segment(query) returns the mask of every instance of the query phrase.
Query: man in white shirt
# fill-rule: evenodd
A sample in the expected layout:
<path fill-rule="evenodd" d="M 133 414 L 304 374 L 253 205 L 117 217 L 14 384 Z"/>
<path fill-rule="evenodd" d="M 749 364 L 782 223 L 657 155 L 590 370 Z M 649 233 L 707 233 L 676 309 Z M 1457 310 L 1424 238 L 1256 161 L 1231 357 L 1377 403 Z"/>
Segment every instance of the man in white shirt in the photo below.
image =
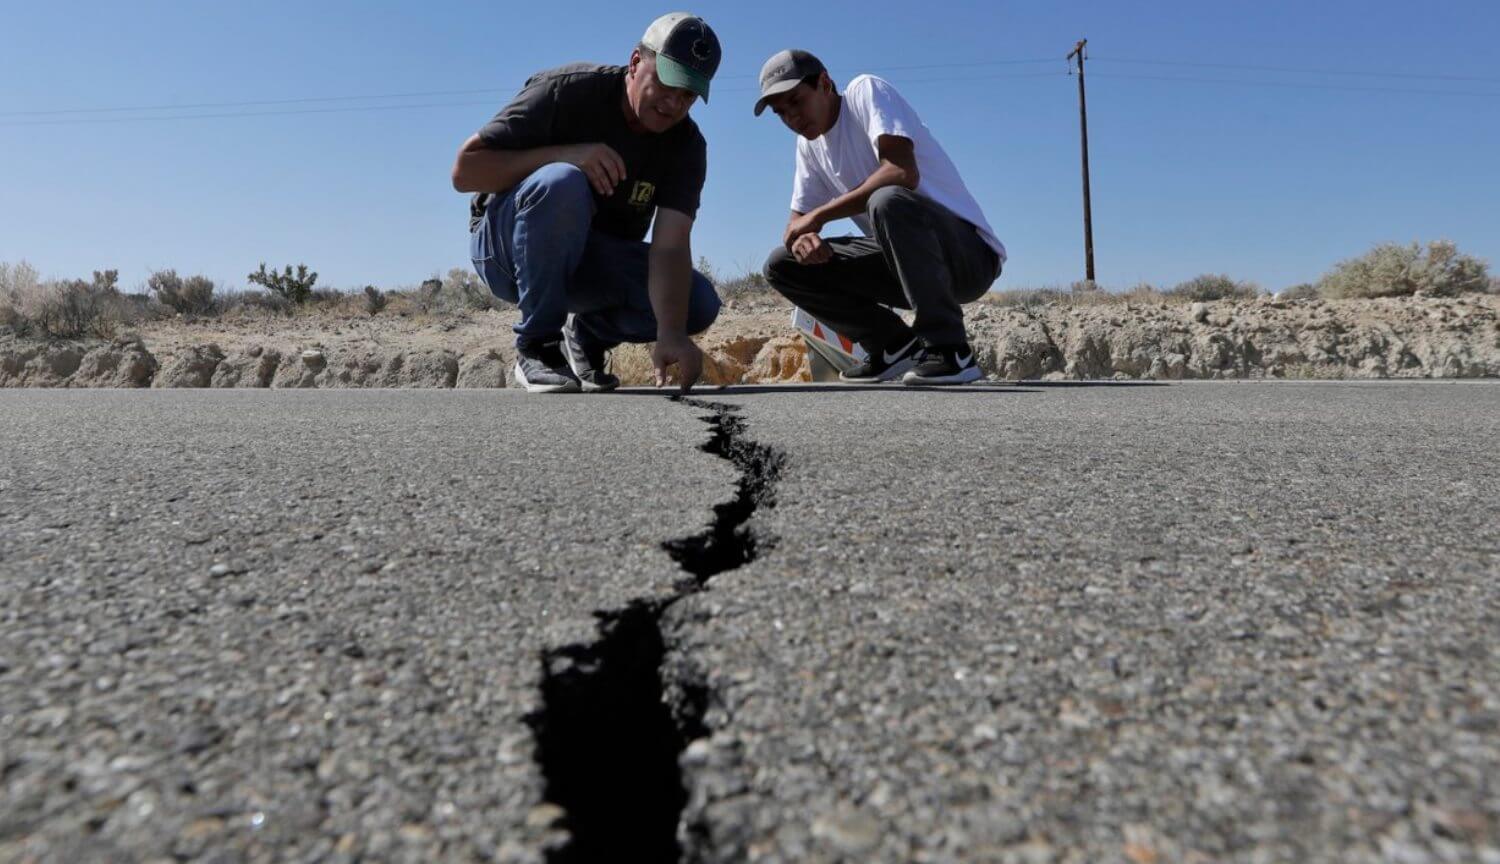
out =
<path fill-rule="evenodd" d="M 871 75 L 856 76 L 840 94 L 821 62 L 809 52 L 793 49 L 776 54 L 763 66 L 757 116 L 768 106 L 798 137 L 790 220 L 782 244 L 767 259 L 764 273 L 773 287 L 806 312 L 864 346 L 870 360 L 842 374 L 843 380 L 867 383 L 891 381 L 925 385 L 966 383 L 983 377 L 968 342 L 960 304 L 978 299 L 1000 274 L 1006 252 L 949 158 L 913 109 L 887 81 Z M 820 232 L 829 222 L 848 217 L 857 224 L 865 236 L 824 238 Z M 909 327 L 891 307 L 915 310 L 915 321 Z"/>

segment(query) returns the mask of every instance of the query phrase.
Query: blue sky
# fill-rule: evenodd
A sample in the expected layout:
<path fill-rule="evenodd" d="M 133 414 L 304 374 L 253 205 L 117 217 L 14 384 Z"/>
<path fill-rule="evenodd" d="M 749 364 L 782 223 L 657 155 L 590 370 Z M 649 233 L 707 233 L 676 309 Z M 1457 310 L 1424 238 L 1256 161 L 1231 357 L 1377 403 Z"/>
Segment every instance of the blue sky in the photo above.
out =
<path fill-rule="evenodd" d="M 838 80 L 873 71 L 897 84 L 947 149 L 1012 255 L 999 288 L 1059 284 L 1081 278 L 1083 268 L 1076 87 L 1062 58 L 1078 38 L 1089 38 L 1088 88 L 1096 255 L 1101 282 L 1116 288 L 1144 281 L 1167 286 L 1202 272 L 1224 272 L 1275 289 L 1314 279 L 1332 264 L 1382 241 L 1447 238 L 1500 267 L 1500 59 L 1500 4 L 1487 0 L 1417 5 L 1398 2 L 912 3 L 705 2 L 688 7 L 715 26 L 726 51 L 711 103 L 693 109 L 709 143 L 709 175 L 694 248 L 726 275 L 758 267 L 785 223 L 794 141 L 772 116 L 752 117 L 754 77 L 766 56 L 791 45 L 818 52 Z M 598 2 L 511 3 L 261 2 L 250 4 L 5 0 L 6 45 L 0 63 L 0 261 L 28 260 L 49 276 L 69 276 L 113 266 L 131 287 L 157 267 L 204 274 L 238 287 L 257 263 L 307 262 L 335 287 L 408 284 L 466 262 L 466 201 L 448 185 L 457 146 L 537 70 L 575 60 L 621 63 L 651 18 L 674 7 Z M 438 93 L 442 95 L 155 111 L 35 114 L 63 110 Z"/>

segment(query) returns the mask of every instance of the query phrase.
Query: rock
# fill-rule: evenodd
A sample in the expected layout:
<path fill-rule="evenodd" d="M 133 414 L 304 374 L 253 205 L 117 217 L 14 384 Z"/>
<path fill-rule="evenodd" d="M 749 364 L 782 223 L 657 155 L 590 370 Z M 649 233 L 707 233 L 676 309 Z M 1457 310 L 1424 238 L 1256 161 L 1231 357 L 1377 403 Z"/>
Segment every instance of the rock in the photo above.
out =
<path fill-rule="evenodd" d="M 981 367 L 988 373 L 1003 380 L 1038 379 L 1049 372 L 1062 369 L 1065 364 L 1061 352 L 1042 321 L 1032 316 L 1021 314 L 1007 317 L 1000 325 L 1000 336 L 988 345 L 976 340 L 975 346 Z"/>
<path fill-rule="evenodd" d="M 70 387 L 105 387 L 134 388 L 149 387 L 158 369 L 158 362 L 139 338 L 126 337 L 114 340 L 111 344 L 90 350 L 83 358 L 78 368 L 66 383 Z"/>
<path fill-rule="evenodd" d="M 385 379 L 376 386 L 410 388 L 451 388 L 455 386 L 459 368 L 458 357 L 453 351 L 439 349 L 395 355 L 387 366 Z"/>
<path fill-rule="evenodd" d="M 215 370 L 211 380 L 211 386 L 217 388 L 234 388 L 238 387 L 265 388 L 270 386 L 281 360 L 281 354 L 273 350 L 268 350 L 260 346 L 252 346 L 223 360 Z"/>
<path fill-rule="evenodd" d="M 86 352 L 82 347 L 69 343 L 17 343 L 0 348 L 0 387 L 49 387 L 64 386 L 66 381 L 80 368 Z"/>
<path fill-rule="evenodd" d="M 217 344 L 191 346 L 180 351 L 156 374 L 151 386 L 159 388 L 201 388 L 209 386 L 215 371 L 224 358 L 224 354 Z"/>
<path fill-rule="evenodd" d="M 813 837 L 823 840 L 841 852 L 848 854 L 856 854 L 873 850 L 881 840 L 881 824 L 870 814 L 850 808 L 840 808 L 837 812 L 818 816 L 813 819 L 811 830 Z"/>
<path fill-rule="evenodd" d="M 487 349 L 466 356 L 460 361 L 455 386 L 459 388 L 504 388 L 507 383 L 507 370 L 510 364 L 496 349 Z"/>
<path fill-rule="evenodd" d="M 1190 320 L 1200 323 L 1204 322 L 1207 318 L 1208 314 L 1208 304 L 1203 302 L 1193 302 L 1189 308 L 1189 316 Z"/>
<path fill-rule="evenodd" d="M 745 377 L 745 381 L 760 382 L 810 382 L 812 378 L 806 345 L 801 337 L 784 337 L 769 339 L 757 354 Z"/>

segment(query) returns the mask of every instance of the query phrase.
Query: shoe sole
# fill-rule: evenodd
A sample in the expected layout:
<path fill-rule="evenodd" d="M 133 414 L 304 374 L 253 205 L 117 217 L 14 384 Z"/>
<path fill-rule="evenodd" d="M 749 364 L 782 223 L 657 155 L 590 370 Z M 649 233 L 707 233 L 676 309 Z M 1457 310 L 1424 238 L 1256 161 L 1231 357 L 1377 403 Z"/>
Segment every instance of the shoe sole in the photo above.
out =
<path fill-rule="evenodd" d="M 908 357 L 894 364 L 879 375 L 866 377 L 846 377 L 842 372 L 839 379 L 844 382 L 864 384 L 883 383 L 894 380 L 904 375 L 914 367 L 916 362 L 914 357 Z"/>
<path fill-rule="evenodd" d="M 910 386 L 940 386 L 970 383 L 983 377 L 983 371 L 975 364 L 950 375 L 925 377 L 919 376 L 914 372 L 910 372 L 903 377 L 902 382 Z"/>
<path fill-rule="evenodd" d="M 578 378 L 582 391 L 588 393 L 612 391 L 619 386 L 618 378 L 614 383 L 604 385 L 596 384 L 588 381 L 580 371 L 574 357 L 574 352 L 565 331 L 563 337 L 562 353 L 570 369 Z"/>
<path fill-rule="evenodd" d="M 534 384 L 527 379 L 520 363 L 518 361 L 513 368 L 515 380 L 521 384 L 527 392 L 536 393 L 578 393 L 579 382 L 571 381 L 560 384 Z"/>
<path fill-rule="evenodd" d="M 580 377 L 580 381 L 582 392 L 590 393 L 603 392 L 607 392 L 615 390 L 619 385 L 618 381 L 606 385 L 602 385 L 589 382 Z"/>

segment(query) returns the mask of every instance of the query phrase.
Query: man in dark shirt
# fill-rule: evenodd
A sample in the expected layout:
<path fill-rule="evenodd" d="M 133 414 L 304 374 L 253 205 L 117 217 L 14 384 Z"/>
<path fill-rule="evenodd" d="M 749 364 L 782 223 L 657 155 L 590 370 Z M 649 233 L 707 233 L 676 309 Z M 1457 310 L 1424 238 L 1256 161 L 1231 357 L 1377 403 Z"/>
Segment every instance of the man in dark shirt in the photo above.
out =
<path fill-rule="evenodd" d="M 690 237 L 706 172 L 706 143 L 687 112 L 698 97 L 706 99 L 722 53 L 716 35 L 700 17 L 676 12 L 653 21 L 624 67 L 576 64 L 538 73 L 529 80 L 516 98 L 462 145 L 452 172 L 456 190 L 476 193 L 471 208 L 471 256 L 477 272 L 496 296 L 518 304 L 516 380 L 532 393 L 613 389 L 620 382 L 605 369 L 605 352 L 622 342 L 656 342 L 651 356 L 659 386 L 674 363 L 684 391 L 701 375 L 702 354 L 688 336 L 708 328 L 720 305 L 711 283 L 691 267 Z M 642 242 L 654 219 L 651 244 Z"/>

